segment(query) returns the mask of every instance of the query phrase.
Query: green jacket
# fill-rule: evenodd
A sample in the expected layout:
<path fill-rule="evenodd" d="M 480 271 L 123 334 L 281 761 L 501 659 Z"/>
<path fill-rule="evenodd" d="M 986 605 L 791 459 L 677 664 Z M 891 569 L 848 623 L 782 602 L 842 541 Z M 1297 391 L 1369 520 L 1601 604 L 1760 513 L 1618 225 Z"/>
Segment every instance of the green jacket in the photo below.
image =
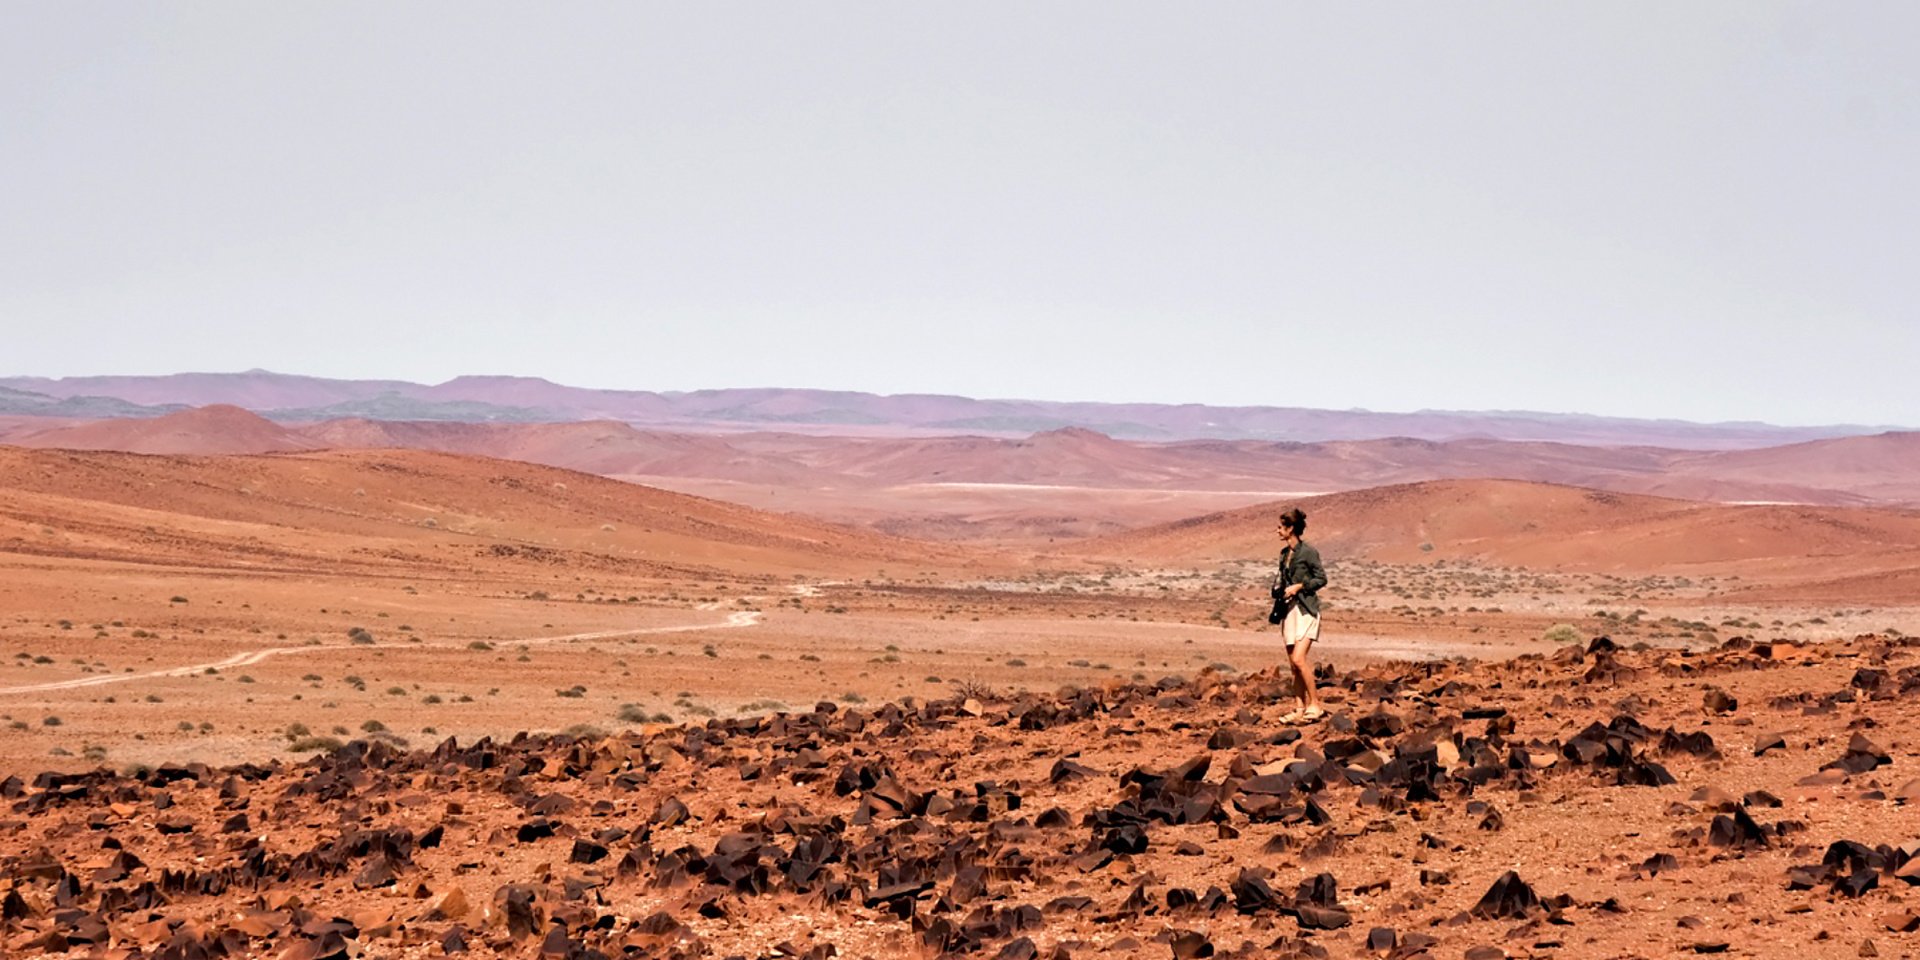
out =
<path fill-rule="evenodd" d="M 1275 600 L 1280 600 L 1286 587 L 1293 584 L 1299 584 L 1303 587 L 1292 600 L 1308 614 L 1318 617 L 1322 611 L 1317 592 L 1328 583 L 1318 550 L 1303 540 L 1296 549 L 1283 550 L 1278 561 L 1271 594 Z"/>

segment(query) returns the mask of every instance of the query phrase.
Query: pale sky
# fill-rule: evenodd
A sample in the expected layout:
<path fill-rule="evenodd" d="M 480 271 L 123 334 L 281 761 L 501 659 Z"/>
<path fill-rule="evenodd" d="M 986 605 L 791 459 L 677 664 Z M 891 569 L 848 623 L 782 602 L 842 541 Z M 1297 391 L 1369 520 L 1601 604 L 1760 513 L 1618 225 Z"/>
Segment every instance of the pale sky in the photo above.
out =
<path fill-rule="evenodd" d="M 1422 409 L 1524 409 L 1709 420 L 1920 425 L 1920 3 L 1272 3 L 313 3 L 0 1 L 0 376 L 247 370 L 435 382 L 466 373 L 525 374 L 583 386 L 660 390 L 784 386 L 1052 399 Z"/>

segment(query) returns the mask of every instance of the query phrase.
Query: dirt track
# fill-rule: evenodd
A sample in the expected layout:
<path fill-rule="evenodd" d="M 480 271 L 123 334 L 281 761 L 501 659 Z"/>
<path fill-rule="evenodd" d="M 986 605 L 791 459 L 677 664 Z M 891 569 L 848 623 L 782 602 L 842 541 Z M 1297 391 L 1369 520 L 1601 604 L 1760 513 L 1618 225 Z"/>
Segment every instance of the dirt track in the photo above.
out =
<path fill-rule="evenodd" d="M 375 643 L 359 645 L 306 645 L 267 648 L 241 652 L 220 660 L 137 674 L 113 674 L 30 685 L 0 688 L 0 695 L 37 693 L 85 688 L 109 684 L 168 677 L 184 677 L 237 667 L 255 665 L 275 657 L 293 655 L 326 655 L 330 653 L 385 649 L 453 649 L 457 644 L 439 643 Z M 608 630 L 530 638 L 510 641 L 517 646 L 533 646 L 555 643 L 751 627 L 759 623 L 762 614 L 756 611 L 731 612 L 722 622 L 622 630 Z"/>

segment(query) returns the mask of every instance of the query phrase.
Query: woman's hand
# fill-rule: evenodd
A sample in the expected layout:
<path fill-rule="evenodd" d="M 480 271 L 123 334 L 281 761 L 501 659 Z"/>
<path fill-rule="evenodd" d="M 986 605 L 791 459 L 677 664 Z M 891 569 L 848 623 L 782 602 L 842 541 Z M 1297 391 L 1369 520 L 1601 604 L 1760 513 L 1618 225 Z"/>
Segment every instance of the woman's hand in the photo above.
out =
<path fill-rule="evenodd" d="M 1301 591 L 1303 585 L 1299 584 L 1293 584 L 1286 587 L 1284 593 L 1284 597 L 1290 599 Z"/>

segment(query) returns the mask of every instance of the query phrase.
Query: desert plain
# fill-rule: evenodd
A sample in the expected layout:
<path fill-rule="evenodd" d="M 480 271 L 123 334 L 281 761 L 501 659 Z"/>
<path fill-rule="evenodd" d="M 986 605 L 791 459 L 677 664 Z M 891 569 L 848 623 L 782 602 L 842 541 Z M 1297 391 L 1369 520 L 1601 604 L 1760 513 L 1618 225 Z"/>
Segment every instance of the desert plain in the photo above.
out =
<path fill-rule="evenodd" d="M 788 449 L 787 467 L 663 471 L 664 459 L 553 466 L 526 452 L 340 446 L 219 408 L 155 420 L 14 428 L 0 459 L 0 941 L 6 956 L 540 956 L 1423 957 L 1902 956 L 1920 952 L 1915 693 L 1920 673 L 1920 517 L 1893 487 L 1831 484 L 1812 502 L 1729 502 L 1710 491 L 1806 489 L 1807 471 L 1764 472 L 1765 451 L 1694 474 L 1642 449 L 1595 485 L 1466 475 L 1371 485 L 1374 467 L 1316 489 L 1311 475 L 1153 474 L 1171 453 L 1070 433 L 1006 448 L 1042 470 L 970 470 L 965 445 L 931 441 L 941 465 L 822 484 L 823 440 L 759 436 L 755 450 Z M 1331 717 L 1293 727 L 1281 646 L 1266 620 L 1275 514 L 1299 504 L 1330 568 L 1321 684 Z M 1690 476 L 1687 499 L 1630 490 Z M 1043 469 L 1065 446 L 1083 467 L 1067 479 Z M 711 436 L 648 439 L 699 450 Z"/>

